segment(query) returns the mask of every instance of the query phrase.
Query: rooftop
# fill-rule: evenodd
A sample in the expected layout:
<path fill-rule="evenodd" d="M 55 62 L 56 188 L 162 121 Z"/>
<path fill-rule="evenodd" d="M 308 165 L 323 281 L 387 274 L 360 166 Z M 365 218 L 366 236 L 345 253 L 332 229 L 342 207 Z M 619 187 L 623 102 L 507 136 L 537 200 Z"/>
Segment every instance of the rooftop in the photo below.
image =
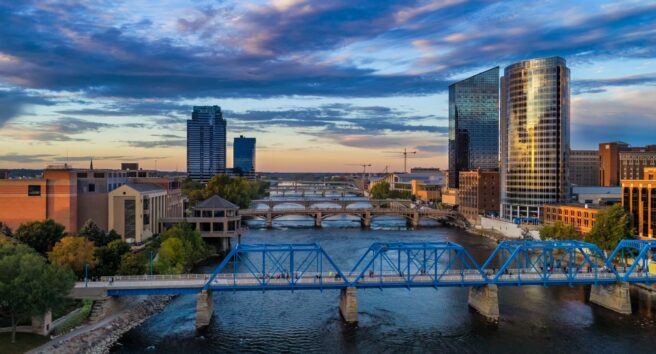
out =
<path fill-rule="evenodd" d="M 200 209 L 238 209 L 238 206 L 222 198 L 217 195 L 215 195 L 197 204 L 195 208 Z"/>
<path fill-rule="evenodd" d="M 161 186 L 154 184 L 147 183 L 141 184 L 128 183 L 124 185 L 135 190 L 139 192 L 165 191 L 164 190 Z"/>

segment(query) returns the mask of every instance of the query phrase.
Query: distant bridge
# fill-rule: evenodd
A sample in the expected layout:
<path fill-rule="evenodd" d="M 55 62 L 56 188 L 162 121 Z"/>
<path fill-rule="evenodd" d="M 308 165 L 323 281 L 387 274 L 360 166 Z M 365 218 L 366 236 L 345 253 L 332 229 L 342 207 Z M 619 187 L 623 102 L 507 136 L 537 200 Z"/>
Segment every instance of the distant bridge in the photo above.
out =
<path fill-rule="evenodd" d="M 468 303 L 491 321 L 499 318 L 498 286 L 559 286 L 592 285 L 590 301 L 614 311 L 626 314 L 631 313 L 628 283 L 656 283 L 656 273 L 649 271 L 649 264 L 656 259 L 656 241 L 623 240 L 608 258 L 596 245 L 579 241 L 503 241 L 480 267 L 464 247 L 451 242 L 373 243 L 349 273 L 342 272 L 330 256 L 317 244 L 237 245 L 216 268 L 212 274 L 201 274 L 113 277 L 111 283 L 107 277 L 95 282 L 77 282 L 72 293 L 72 297 L 99 299 L 111 304 L 111 297 L 131 295 L 166 295 L 197 294 L 197 327 L 208 326 L 213 308 L 212 291 L 322 290 L 340 289 L 340 312 L 347 322 L 357 322 L 357 288 L 365 288 L 470 287 Z"/>
<path fill-rule="evenodd" d="M 251 207 L 256 208 L 263 205 L 272 210 L 281 205 L 296 206 L 303 208 L 313 208 L 330 206 L 344 209 L 348 209 L 354 207 L 361 207 L 362 204 L 369 204 L 373 208 L 410 208 L 414 202 L 408 199 L 360 199 L 338 198 L 299 198 L 290 197 L 283 199 L 260 199 L 251 201 Z"/>
<path fill-rule="evenodd" d="M 363 191 L 350 182 L 316 181 L 269 181 L 270 186 L 267 192 L 271 195 L 280 195 L 284 196 L 290 194 L 299 194 L 303 196 L 307 194 L 324 196 L 329 195 L 339 195 L 343 197 L 347 195 L 363 195 Z"/>
<path fill-rule="evenodd" d="M 322 221 L 327 218 L 342 215 L 352 216 L 360 219 L 362 227 L 370 227 L 375 217 L 384 216 L 393 216 L 405 218 L 407 225 L 413 227 L 418 227 L 421 219 L 428 219 L 461 226 L 467 226 L 467 221 L 458 213 L 451 210 L 442 210 L 427 208 L 414 209 L 406 207 L 402 204 L 386 203 L 381 203 L 371 207 L 348 207 L 349 204 L 336 208 L 312 206 L 311 204 L 307 207 L 278 209 L 248 209 L 240 210 L 240 215 L 244 218 L 256 218 L 264 220 L 269 228 L 273 226 L 273 221 L 281 217 L 288 216 L 308 216 L 313 218 L 315 227 L 322 227 Z"/>

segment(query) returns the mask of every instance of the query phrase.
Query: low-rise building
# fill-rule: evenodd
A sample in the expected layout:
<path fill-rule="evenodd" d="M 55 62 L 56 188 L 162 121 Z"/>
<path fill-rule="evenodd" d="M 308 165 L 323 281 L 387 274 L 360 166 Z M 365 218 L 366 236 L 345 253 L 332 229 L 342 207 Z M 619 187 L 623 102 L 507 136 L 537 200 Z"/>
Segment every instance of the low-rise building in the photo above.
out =
<path fill-rule="evenodd" d="M 405 191 L 413 195 L 418 199 L 424 201 L 439 201 L 441 198 L 441 190 L 445 183 L 445 177 L 442 171 L 427 173 L 392 173 L 374 181 L 372 180 L 369 186 L 370 191 L 378 182 L 384 181 L 388 182 L 390 186 L 390 190 L 397 191 Z"/>
<path fill-rule="evenodd" d="M 635 147 L 619 152 L 620 170 L 620 180 L 642 180 L 644 177 L 643 173 L 646 167 L 656 167 L 656 145 L 646 145 L 648 146 L 639 148 Z"/>
<path fill-rule="evenodd" d="M 189 223 L 194 230 L 198 230 L 203 238 L 210 243 L 218 244 L 219 250 L 226 250 L 230 249 L 231 238 L 238 238 L 242 235 L 241 219 L 238 206 L 216 195 L 197 204 L 192 211 L 192 215 L 188 217 L 169 217 L 161 220 L 163 230 L 167 229 L 178 223 L 185 222 Z"/>
<path fill-rule="evenodd" d="M 656 228 L 656 168 L 644 168 L 644 178 L 641 179 L 621 180 L 622 196 L 622 204 L 626 211 L 630 213 L 632 226 L 636 231 L 639 237 L 645 239 L 653 239 Z"/>
<path fill-rule="evenodd" d="M 563 224 L 572 226 L 583 235 L 591 231 L 597 214 L 602 207 L 599 206 L 580 204 L 561 204 L 557 205 L 544 205 L 544 224 L 551 225 L 558 221 L 562 222 Z"/>
<path fill-rule="evenodd" d="M 62 165 L 52 165 L 44 170 L 43 177 L 30 179 L 0 179 L 0 222 L 15 230 L 23 223 L 33 221 L 42 221 L 50 219 L 65 226 L 67 232 L 78 232 L 78 207 L 77 180 L 75 172 L 69 165 Z"/>
<path fill-rule="evenodd" d="M 479 170 L 475 171 L 460 171 L 459 176 L 458 203 L 459 205 L 458 210 L 473 224 L 478 224 L 479 215 L 487 215 L 489 214 L 498 215 L 500 204 L 500 176 L 498 171 L 486 171 Z"/>
<path fill-rule="evenodd" d="M 166 216 L 166 201 L 167 191 L 158 185 L 152 184 L 136 184 L 128 183 L 110 192 L 108 198 L 108 224 L 109 228 L 114 230 L 121 235 L 126 242 L 140 244 L 152 236 L 161 232 L 160 220 Z"/>
<path fill-rule="evenodd" d="M 617 204 L 621 202 L 621 187 L 602 187 L 580 186 L 573 186 L 571 196 L 572 196 L 572 200 L 582 204 L 607 205 Z"/>

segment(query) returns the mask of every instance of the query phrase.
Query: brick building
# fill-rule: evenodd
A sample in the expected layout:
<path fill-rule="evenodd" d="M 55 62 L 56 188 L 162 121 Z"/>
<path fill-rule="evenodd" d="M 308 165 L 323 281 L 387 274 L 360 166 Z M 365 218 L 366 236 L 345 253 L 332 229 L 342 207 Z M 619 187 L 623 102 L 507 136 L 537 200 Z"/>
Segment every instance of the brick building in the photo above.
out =
<path fill-rule="evenodd" d="M 498 213 L 500 206 L 500 176 L 498 171 L 484 171 L 478 170 L 476 171 L 460 171 L 459 176 L 458 201 L 459 205 L 458 209 L 471 223 L 478 223 L 478 216 L 493 212 Z"/>

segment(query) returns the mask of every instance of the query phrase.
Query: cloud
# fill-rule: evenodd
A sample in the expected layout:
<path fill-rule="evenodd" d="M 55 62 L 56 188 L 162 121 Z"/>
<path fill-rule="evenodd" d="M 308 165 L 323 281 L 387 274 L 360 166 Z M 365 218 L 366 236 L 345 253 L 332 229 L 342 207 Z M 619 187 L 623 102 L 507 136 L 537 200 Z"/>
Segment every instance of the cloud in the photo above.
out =
<path fill-rule="evenodd" d="M 0 155 L 0 161 L 15 163 L 37 163 L 60 162 L 66 161 L 67 162 L 72 162 L 89 161 L 92 159 L 96 161 L 105 160 L 123 159 L 128 157 L 122 156 L 64 156 L 52 154 L 21 154 L 12 152 L 6 154 Z"/>
<path fill-rule="evenodd" d="M 186 139 L 163 139 L 165 140 L 147 141 L 122 141 L 129 146 L 133 147 L 142 148 L 172 148 L 177 147 L 186 146 Z"/>
<path fill-rule="evenodd" d="M 84 120 L 71 117 L 61 117 L 54 120 L 45 120 L 40 122 L 19 124 L 12 123 L 8 132 L 3 135 L 22 140 L 30 140 L 42 142 L 47 144 L 51 142 L 82 141 L 87 141 L 88 139 L 71 136 L 89 132 L 96 132 L 102 129 L 114 127 L 114 125 L 105 123 Z"/>
<path fill-rule="evenodd" d="M 586 93 L 596 93 L 605 92 L 608 87 L 638 86 L 641 85 L 656 85 L 656 73 L 648 73 L 650 74 L 634 75 L 621 77 L 601 79 L 590 79 L 573 81 L 572 86 L 572 94 L 576 95 Z"/>
<path fill-rule="evenodd" d="M 54 103 L 47 99 L 36 95 L 28 94 L 26 91 L 19 89 L 4 90 L 0 89 L 0 129 L 10 120 L 24 113 L 26 108 L 31 105 L 53 105 Z"/>

